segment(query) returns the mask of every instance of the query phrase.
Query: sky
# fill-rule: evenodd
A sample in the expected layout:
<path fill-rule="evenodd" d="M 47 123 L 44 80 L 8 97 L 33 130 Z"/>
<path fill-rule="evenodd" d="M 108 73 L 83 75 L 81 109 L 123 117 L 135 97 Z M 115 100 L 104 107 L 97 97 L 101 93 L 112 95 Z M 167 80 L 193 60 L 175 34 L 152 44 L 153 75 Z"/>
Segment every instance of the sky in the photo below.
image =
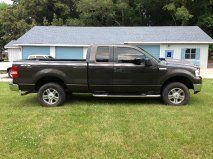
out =
<path fill-rule="evenodd" d="M 10 4 L 12 4 L 12 1 L 10 0 L 0 0 L 0 2 L 4 2 Z"/>

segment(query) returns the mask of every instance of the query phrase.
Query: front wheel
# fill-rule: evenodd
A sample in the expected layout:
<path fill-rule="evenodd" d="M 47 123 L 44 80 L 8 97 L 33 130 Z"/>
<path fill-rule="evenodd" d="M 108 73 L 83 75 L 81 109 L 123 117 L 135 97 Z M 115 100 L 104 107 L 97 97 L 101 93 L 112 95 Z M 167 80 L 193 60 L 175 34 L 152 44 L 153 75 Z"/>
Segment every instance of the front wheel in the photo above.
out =
<path fill-rule="evenodd" d="M 162 97 L 165 104 L 170 105 L 176 105 L 174 106 L 184 105 L 188 104 L 190 98 L 190 94 L 189 90 L 186 85 L 182 84 L 184 83 L 177 82 L 173 82 L 175 83 L 171 83 L 166 86 L 165 87 L 162 92 Z"/>
<path fill-rule="evenodd" d="M 66 96 L 66 94 L 64 88 L 58 84 L 54 83 L 48 83 L 44 85 L 39 89 L 38 94 L 38 99 L 41 105 L 44 106 L 49 107 L 60 106 L 64 103 Z"/>

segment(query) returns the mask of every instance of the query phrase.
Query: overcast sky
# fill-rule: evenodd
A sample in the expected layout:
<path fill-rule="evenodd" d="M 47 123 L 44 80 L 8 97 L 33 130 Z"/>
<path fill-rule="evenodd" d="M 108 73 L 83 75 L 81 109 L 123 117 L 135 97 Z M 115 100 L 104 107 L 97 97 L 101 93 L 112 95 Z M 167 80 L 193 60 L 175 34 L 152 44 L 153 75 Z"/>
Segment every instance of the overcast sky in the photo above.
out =
<path fill-rule="evenodd" d="M 12 4 L 12 1 L 10 0 L 0 0 L 0 2 L 4 2 L 10 4 Z"/>

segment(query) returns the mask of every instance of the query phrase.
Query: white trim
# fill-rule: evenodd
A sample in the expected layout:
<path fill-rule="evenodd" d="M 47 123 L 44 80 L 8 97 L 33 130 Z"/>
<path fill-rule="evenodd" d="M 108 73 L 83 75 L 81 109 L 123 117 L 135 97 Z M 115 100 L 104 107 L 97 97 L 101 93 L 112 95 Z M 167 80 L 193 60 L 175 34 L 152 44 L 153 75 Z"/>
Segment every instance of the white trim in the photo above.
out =
<path fill-rule="evenodd" d="M 17 46 L 12 47 L 14 46 L 10 46 L 8 47 L 3 47 L 6 49 L 16 49 L 17 47 L 17 49 L 21 47 Z"/>
<path fill-rule="evenodd" d="M 83 50 L 83 59 L 86 59 L 88 47 L 84 47 Z"/>
<path fill-rule="evenodd" d="M 64 44 L 13 44 L 16 46 L 58 46 L 71 47 L 88 47 L 91 45 L 78 45 Z"/>
<path fill-rule="evenodd" d="M 56 47 L 54 46 L 50 46 L 50 56 L 54 57 L 55 59 L 56 55 Z"/>
<path fill-rule="evenodd" d="M 212 42 L 204 42 L 190 41 L 191 42 L 183 41 L 173 42 L 169 41 L 163 42 L 165 41 L 159 42 L 134 42 L 128 41 L 130 42 L 124 42 L 124 44 L 213 44 L 213 40 Z"/>

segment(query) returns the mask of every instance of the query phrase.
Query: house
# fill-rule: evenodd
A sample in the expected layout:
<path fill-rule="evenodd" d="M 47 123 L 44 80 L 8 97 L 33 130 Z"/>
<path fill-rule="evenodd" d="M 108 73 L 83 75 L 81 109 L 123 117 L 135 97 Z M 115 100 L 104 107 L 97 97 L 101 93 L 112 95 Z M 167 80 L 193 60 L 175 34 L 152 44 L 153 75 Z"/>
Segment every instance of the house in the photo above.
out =
<path fill-rule="evenodd" d="M 35 26 L 20 38 L 7 44 L 4 48 L 8 49 L 8 53 L 11 61 L 19 59 L 26 59 L 30 55 L 35 54 L 50 55 L 56 58 L 67 59 L 82 59 L 86 58 L 87 48 L 93 44 L 121 44 L 134 45 L 142 48 L 158 58 L 175 59 L 187 61 L 193 64 L 199 65 L 203 68 L 207 67 L 209 44 L 213 44 L 213 39 L 197 26 L 173 26 L 151 27 L 80 27 L 51 26 Z"/>

